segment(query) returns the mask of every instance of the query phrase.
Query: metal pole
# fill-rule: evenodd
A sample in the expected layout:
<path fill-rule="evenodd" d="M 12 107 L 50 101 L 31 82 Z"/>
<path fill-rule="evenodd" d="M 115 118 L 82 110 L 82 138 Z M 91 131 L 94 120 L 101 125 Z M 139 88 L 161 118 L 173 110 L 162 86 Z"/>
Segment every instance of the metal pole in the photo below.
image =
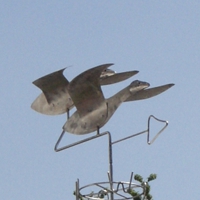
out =
<path fill-rule="evenodd" d="M 110 132 L 108 132 L 109 147 L 109 176 L 110 188 L 111 192 L 110 197 L 111 195 L 111 200 L 114 200 L 113 185 L 113 166 L 112 151 L 112 141 Z"/>
<path fill-rule="evenodd" d="M 134 134 L 124 138 L 120 139 L 116 141 L 112 142 L 112 140 L 110 132 L 106 131 L 108 132 L 99 133 L 99 129 L 97 130 L 97 134 L 93 136 L 79 141 L 62 147 L 58 148 L 58 146 L 63 137 L 65 133 L 64 129 L 55 145 L 54 150 L 57 152 L 67 149 L 72 147 L 83 143 L 100 137 L 106 135 L 108 135 L 108 139 L 109 161 L 109 170 L 108 175 L 110 186 L 110 199 L 113 200 L 114 200 L 113 180 L 113 166 L 112 149 L 112 145 L 120 142 L 131 138 L 137 136 L 141 134 L 147 133 L 147 142 L 148 144 L 152 144 L 163 130 L 168 126 L 168 122 L 164 120 L 161 120 L 157 118 L 152 115 L 150 115 L 148 119 L 148 123 L 147 130 Z M 165 123 L 165 125 L 154 137 L 150 142 L 150 119 L 153 118 L 158 121 L 161 122 Z M 79 180 L 77 180 L 76 185 L 76 199 L 79 199 Z M 131 175 L 131 180 L 129 185 L 129 189 L 130 187 L 132 179 L 133 173 Z M 68 115 L 69 117 L 69 112 Z"/>

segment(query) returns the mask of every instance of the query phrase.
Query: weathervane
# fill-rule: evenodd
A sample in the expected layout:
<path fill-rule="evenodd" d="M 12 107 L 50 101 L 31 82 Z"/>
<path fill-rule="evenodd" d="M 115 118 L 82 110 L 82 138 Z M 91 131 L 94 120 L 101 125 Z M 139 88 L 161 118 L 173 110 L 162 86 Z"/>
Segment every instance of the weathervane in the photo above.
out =
<path fill-rule="evenodd" d="M 114 182 L 113 179 L 112 152 L 112 145 L 142 134 L 147 133 L 147 143 L 152 144 L 158 136 L 167 126 L 168 122 L 157 118 L 152 115 L 148 117 L 148 123 L 147 130 L 128 136 L 116 141 L 112 141 L 110 132 L 100 133 L 100 129 L 107 123 L 117 109 L 123 102 L 132 101 L 150 98 L 159 94 L 165 91 L 175 84 L 167 84 L 153 88 L 147 89 L 150 85 L 149 83 L 137 80 L 132 83 L 108 99 L 105 100 L 101 87 L 103 85 L 113 84 L 127 79 L 138 73 L 138 71 L 133 71 L 118 73 L 108 68 L 114 64 L 104 64 L 85 71 L 77 76 L 70 82 L 65 77 L 63 74 L 64 69 L 51 73 L 32 82 L 43 91 L 35 100 L 30 107 L 38 112 L 48 115 L 55 115 L 67 113 L 67 121 L 63 126 L 63 130 L 55 146 L 55 151 L 57 152 L 103 136 L 108 135 L 109 163 L 108 182 L 96 183 L 80 188 L 79 185 L 79 181 L 76 182 L 76 189 L 75 194 L 77 200 L 82 198 L 91 199 L 108 199 L 114 200 L 114 194 L 124 199 L 132 199 L 133 195 L 130 197 L 130 191 L 134 191 L 133 188 L 140 187 L 143 189 L 139 196 L 144 195 L 145 197 L 147 186 L 147 182 L 142 183 L 139 187 L 137 184 L 132 183 L 132 178 L 133 174 L 131 174 L 130 182 Z M 86 134 L 97 131 L 97 134 L 83 140 L 62 147 L 58 147 L 65 133 L 66 132 L 78 135 Z M 150 140 L 150 122 L 151 118 L 163 123 L 166 125 L 156 134 L 154 138 Z M 89 186 L 97 186 L 101 188 L 100 192 L 94 194 L 82 195 L 80 191 Z M 69 111 L 75 106 L 77 110 L 70 116 Z M 107 184 L 109 184 L 109 188 L 101 185 Z M 116 185 L 116 189 L 114 189 L 114 184 Z M 126 195 L 121 194 L 123 191 Z"/>

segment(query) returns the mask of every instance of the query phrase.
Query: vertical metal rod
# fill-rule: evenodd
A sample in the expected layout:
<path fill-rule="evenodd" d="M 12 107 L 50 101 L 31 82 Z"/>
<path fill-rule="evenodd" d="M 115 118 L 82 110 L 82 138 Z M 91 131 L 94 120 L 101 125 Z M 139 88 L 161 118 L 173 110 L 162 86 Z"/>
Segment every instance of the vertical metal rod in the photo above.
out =
<path fill-rule="evenodd" d="M 110 190 L 112 191 L 111 194 L 111 200 L 114 200 L 113 185 L 113 166 L 112 151 L 112 141 L 110 132 L 108 132 L 109 146 L 109 169 L 110 173 L 109 171 L 110 177 Z"/>
<path fill-rule="evenodd" d="M 70 111 L 71 110 L 67 109 L 67 119 L 69 119 L 70 115 Z"/>
<path fill-rule="evenodd" d="M 130 180 L 129 185 L 129 189 L 131 189 L 131 185 L 133 176 L 133 172 L 132 171 Z"/>
<path fill-rule="evenodd" d="M 77 179 L 76 184 L 76 191 L 75 196 L 76 194 L 76 200 L 79 200 L 79 179 Z"/>

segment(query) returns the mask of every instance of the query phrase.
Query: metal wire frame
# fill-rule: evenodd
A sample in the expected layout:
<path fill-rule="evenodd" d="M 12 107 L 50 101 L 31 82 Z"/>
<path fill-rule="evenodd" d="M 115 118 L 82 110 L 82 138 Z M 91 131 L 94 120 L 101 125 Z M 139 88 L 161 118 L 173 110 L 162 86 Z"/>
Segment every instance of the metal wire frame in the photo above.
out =
<path fill-rule="evenodd" d="M 108 200 L 113 199 L 113 195 L 112 197 L 111 194 L 115 194 L 116 195 L 118 199 L 114 199 L 116 200 L 133 199 L 133 196 L 131 195 L 129 191 L 134 189 L 137 188 L 141 188 L 142 191 L 135 196 L 134 197 L 135 198 L 144 195 L 146 190 L 146 186 L 143 184 L 144 185 L 139 184 L 141 185 L 132 182 L 133 175 L 133 171 L 131 174 L 130 180 L 129 182 L 121 181 L 118 182 L 114 181 L 111 183 L 114 185 L 116 185 L 116 189 L 111 190 L 108 187 L 102 186 L 106 184 L 111 184 L 109 179 L 109 182 L 103 182 L 93 183 L 79 188 L 79 179 L 77 180 L 76 185 L 76 200 L 81 199 L 96 200 L 105 199 L 103 200 Z M 95 186 L 100 188 L 100 191 L 96 192 L 97 193 L 92 192 L 88 194 L 83 195 L 80 191 L 86 188 L 90 187 L 94 187 Z"/>
<path fill-rule="evenodd" d="M 134 134 L 131 135 L 115 141 L 113 142 L 111 141 L 111 137 L 110 132 L 107 131 L 102 133 L 99 133 L 93 136 L 79 141 L 59 148 L 58 147 L 65 133 L 64 129 L 63 131 L 59 137 L 59 138 L 55 145 L 54 150 L 57 152 L 67 149 L 85 142 L 98 138 L 107 134 L 109 135 L 109 145 L 112 145 L 123 141 L 131 138 L 142 134 L 147 133 L 147 142 L 149 145 L 153 143 L 157 138 L 164 130 L 168 125 L 168 121 L 164 120 L 161 120 L 152 115 L 150 115 L 148 119 L 148 121 L 147 130 Z M 150 122 L 151 118 L 153 118 L 158 121 L 161 122 L 165 123 L 165 126 L 154 136 L 152 140 L 150 140 Z"/>
<path fill-rule="evenodd" d="M 109 170 L 108 175 L 109 183 L 110 187 L 109 191 L 108 189 L 106 190 L 110 192 L 110 199 L 113 200 L 114 200 L 114 194 L 116 194 L 118 190 L 114 190 L 113 188 L 113 184 L 122 184 L 122 182 L 113 182 L 113 171 L 112 152 L 112 145 L 142 134 L 147 133 L 147 144 L 151 145 L 164 130 L 168 125 L 168 121 L 162 120 L 159 119 L 152 115 L 150 115 L 148 119 L 147 129 L 146 130 L 123 138 L 112 142 L 112 140 L 110 132 L 107 131 L 102 133 L 99 133 L 99 130 L 98 130 L 96 135 L 93 136 L 76 142 L 59 148 L 58 147 L 65 133 L 64 129 L 63 131 L 58 139 L 58 140 L 55 145 L 54 150 L 57 152 L 67 149 L 72 147 L 86 142 L 91 140 L 96 139 L 103 136 L 108 135 L 108 139 L 109 163 Z M 150 140 L 150 122 L 151 118 L 155 118 L 154 119 L 165 124 L 161 130 Z M 79 186 L 79 181 L 77 181 L 76 184 L 76 200 L 80 199 L 79 198 L 80 193 Z M 130 180 L 129 184 L 129 188 L 131 184 L 133 184 Z M 83 189 L 84 187 L 80 188 Z M 125 183 L 124 181 L 123 185 Z M 94 184 L 97 185 L 97 184 L 98 183 Z M 132 181 L 132 176 L 131 179 Z"/>

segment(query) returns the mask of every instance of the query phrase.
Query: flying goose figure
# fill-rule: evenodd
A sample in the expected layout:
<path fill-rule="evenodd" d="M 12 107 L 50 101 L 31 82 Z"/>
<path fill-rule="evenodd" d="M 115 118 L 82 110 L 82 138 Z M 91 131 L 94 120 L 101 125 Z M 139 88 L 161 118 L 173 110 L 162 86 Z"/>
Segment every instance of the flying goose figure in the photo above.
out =
<path fill-rule="evenodd" d="M 100 81 L 99 77 L 102 72 L 113 64 L 105 64 L 93 68 L 86 71 L 74 78 L 68 85 L 68 91 L 71 98 L 77 110 L 67 121 L 63 126 L 63 130 L 67 132 L 79 135 L 84 134 L 90 133 L 94 131 L 99 131 L 100 128 L 105 125 L 120 105 L 123 102 L 132 95 L 139 91 L 149 87 L 149 83 L 144 82 L 140 81 L 134 81 L 128 86 L 113 96 L 107 99 L 105 99 L 101 89 Z"/>
<path fill-rule="evenodd" d="M 69 110 L 74 107 L 74 104 L 68 92 L 67 87 L 69 83 L 69 81 L 64 77 L 63 72 L 66 68 L 60 70 L 47 75 L 40 78 L 34 81 L 33 84 L 40 88 L 43 92 L 35 99 L 31 106 L 32 109 L 40 113 L 48 115 L 56 115 L 65 113 Z M 118 73 L 110 69 L 106 69 L 101 73 L 100 78 L 100 84 L 102 85 L 106 85 L 116 83 L 125 80 L 138 73 L 138 71 L 133 71 Z"/>

